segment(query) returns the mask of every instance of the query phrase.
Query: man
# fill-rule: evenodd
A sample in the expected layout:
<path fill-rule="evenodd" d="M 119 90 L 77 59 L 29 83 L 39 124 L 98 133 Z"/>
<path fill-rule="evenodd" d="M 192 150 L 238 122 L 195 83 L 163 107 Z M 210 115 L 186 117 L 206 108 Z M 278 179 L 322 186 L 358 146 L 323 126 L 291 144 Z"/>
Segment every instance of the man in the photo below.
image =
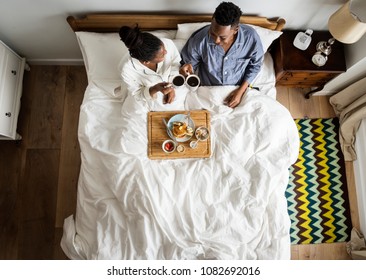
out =
<path fill-rule="evenodd" d="M 239 7 L 230 2 L 222 2 L 216 9 L 214 13 L 210 24 L 193 33 L 183 48 L 181 54 L 182 57 L 180 73 L 186 75 L 197 71 L 203 86 L 230 85 L 238 85 L 239 87 L 228 95 L 225 100 L 225 104 L 232 108 L 236 107 L 241 101 L 248 87 L 254 79 L 260 70 L 263 59 L 263 51 L 261 42 L 259 37 L 255 30 L 249 26 L 240 24 L 239 23 L 242 13 Z"/>

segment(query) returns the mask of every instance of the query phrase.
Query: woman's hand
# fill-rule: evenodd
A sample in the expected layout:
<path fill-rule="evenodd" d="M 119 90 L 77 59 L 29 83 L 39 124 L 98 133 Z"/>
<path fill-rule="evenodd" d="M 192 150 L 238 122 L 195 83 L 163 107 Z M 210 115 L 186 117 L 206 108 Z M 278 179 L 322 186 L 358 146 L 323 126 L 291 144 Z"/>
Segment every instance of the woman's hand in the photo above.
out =
<path fill-rule="evenodd" d="M 194 73 L 193 68 L 191 64 L 185 64 L 180 68 L 179 73 L 185 76 L 187 76 Z"/>
<path fill-rule="evenodd" d="M 175 98 L 175 90 L 171 83 L 163 82 L 150 87 L 149 92 L 152 98 L 155 99 L 156 97 L 156 93 L 160 91 L 164 96 L 163 98 L 163 102 L 164 104 L 169 103 L 169 104 L 173 102 Z"/>
<path fill-rule="evenodd" d="M 166 104 L 168 103 L 169 104 L 173 102 L 175 98 L 175 91 L 173 87 L 172 86 L 172 90 L 168 93 L 164 95 L 163 99 L 163 103 Z"/>

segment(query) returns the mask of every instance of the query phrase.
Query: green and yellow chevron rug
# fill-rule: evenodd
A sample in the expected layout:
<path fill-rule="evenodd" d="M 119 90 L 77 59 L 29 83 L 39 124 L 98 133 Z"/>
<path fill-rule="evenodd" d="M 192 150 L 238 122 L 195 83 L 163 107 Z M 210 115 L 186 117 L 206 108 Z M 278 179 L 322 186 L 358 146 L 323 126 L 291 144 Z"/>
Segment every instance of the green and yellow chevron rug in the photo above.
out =
<path fill-rule="evenodd" d="M 291 220 L 291 244 L 308 244 L 341 242 L 349 240 L 351 228 L 351 221 L 349 211 L 349 206 L 345 171 L 343 155 L 340 148 L 338 135 L 339 123 L 337 118 L 329 118 L 327 119 L 303 119 L 295 120 L 299 132 L 300 140 L 300 149 L 298 161 L 290 168 L 290 178 L 288 187 L 286 191 L 286 195 L 288 203 L 288 210 Z"/>

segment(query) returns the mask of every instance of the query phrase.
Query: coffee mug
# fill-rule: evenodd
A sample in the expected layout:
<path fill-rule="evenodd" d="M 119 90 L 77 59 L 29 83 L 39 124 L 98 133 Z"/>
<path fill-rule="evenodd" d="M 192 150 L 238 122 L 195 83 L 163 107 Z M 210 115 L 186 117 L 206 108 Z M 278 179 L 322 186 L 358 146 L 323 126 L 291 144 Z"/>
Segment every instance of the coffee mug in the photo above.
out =
<path fill-rule="evenodd" d="M 196 91 L 198 88 L 200 84 L 200 78 L 196 75 L 192 74 L 187 76 L 185 82 L 186 80 L 186 84 L 191 91 Z"/>
<path fill-rule="evenodd" d="M 184 85 L 185 81 L 185 77 L 183 75 L 180 74 L 176 75 L 174 78 L 173 76 L 172 82 L 173 86 L 177 88 L 178 87 L 180 87 Z"/>

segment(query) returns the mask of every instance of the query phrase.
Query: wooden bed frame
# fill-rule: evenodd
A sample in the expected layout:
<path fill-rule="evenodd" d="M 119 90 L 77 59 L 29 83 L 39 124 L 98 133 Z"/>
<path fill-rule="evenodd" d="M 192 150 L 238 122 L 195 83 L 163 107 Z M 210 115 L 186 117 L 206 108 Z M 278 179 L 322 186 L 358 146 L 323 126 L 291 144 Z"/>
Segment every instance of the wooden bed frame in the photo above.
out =
<path fill-rule="evenodd" d="M 177 24 L 185 23 L 204 22 L 210 22 L 213 14 L 186 14 L 188 15 L 178 14 L 167 15 L 159 14 L 129 14 L 89 14 L 82 18 L 78 19 L 72 16 L 67 17 L 67 21 L 73 30 L 74 31 L 105 32 L 117 32 L 120 28 L 120 27 L 125 25 L 130 26 L 137 23 L 142 30 L 155 30 L 159 29 L 166 30 L 172 30 L 177 29 Z M 282 30 L 286 22 L 281 18 L 269 19 L 265 17 L 249 16 L 242 16 L 240 22 L 243 23 L 259 26 L 273 30 Z"/>

